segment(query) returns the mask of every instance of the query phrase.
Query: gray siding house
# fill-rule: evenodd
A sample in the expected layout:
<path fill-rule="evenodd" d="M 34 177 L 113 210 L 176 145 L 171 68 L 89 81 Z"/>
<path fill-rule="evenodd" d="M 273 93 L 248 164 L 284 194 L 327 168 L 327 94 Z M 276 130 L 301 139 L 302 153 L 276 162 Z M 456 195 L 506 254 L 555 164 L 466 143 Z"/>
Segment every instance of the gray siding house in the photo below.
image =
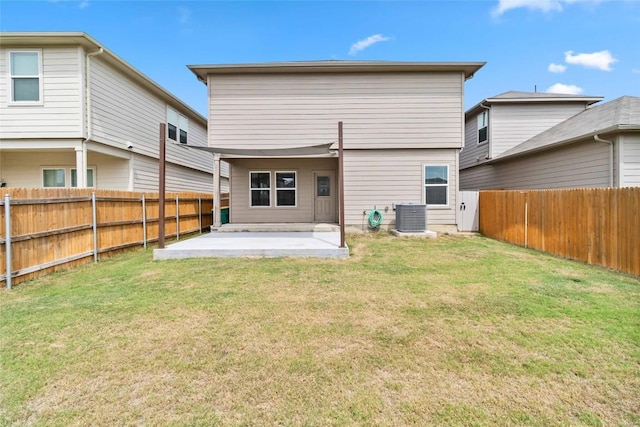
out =
<path fill-rule="evenodd" d="M 158 189 L 159 123 L 167 123 L 167 191 L 213 191 L 213 157 L 182 147 L 180 143 L 207 145 L 206 119 L 85 33 L 66 32 L 40 33 L 6 33 L 0 33 L 0 157 L 0 181 L 4 187 L 90 187 L 121 190 L 154 191 Z M 224 169 L 222 182 L 225 186 L 228 171 Z"/>
<path fill-rule="evenodd" d="M 499 104 L 501 109 L 496 110 L 493 104 L 489 110 L 488 141 L 479 143 L 478 105 L 467 112 L 466 145 L 461 156 L 461 166 L 460 173 L 462 190 L 501 189 L 530 189 L 592 187 L 619 187 L 640 186 L 640 98 L 627 96 L 602 104 L 591 105 L 601 98 L 568 96 L 545 94 L 529 95 L 550 98 L 553 105 L 545 103 L 533 104 L 544 108 L 526 110 L 527 104 Z M 492 141 L 497 128 L 507 127 L 498 120 L 497 124 L 492 120 L 505 112 L 500 110 L 509 110 L 513 129 L 521 127 L 522 136 L 508 139 L 516 143 L 505 144 L 504 140 Z M 532 127 L 524 122 L 535 113 L 539 115 L 540 127 L 527 133 Z M 561 120 L 557 112 L 563 110 L 569 116 Z"/>
<path fill-rule="evenodd" d="M 463 145 L 463 85 L 485 63 L 418 63 L 339 61 L 302 62 L 225 65 L 195 65 L 189 67 L 208 88 L 209 106 L 209 147 L 230 164 L 231 192 L 230 223 L 289 223 L 338 222 L 338 188 L 337 127 L 339 120 L 344 123 L 344 197 L 345 225 L 350 228 L 367 229 L 367 213 L 375 208 L 383 213 L 382 228 L 394 227 L 393 203 L 415 202 L 428 204 L 427 221 L 430 229 L 455 229 L 458 186 L 458 154 Z M 325 145 L 324 151 L 311 153 L 310 147 Z M 268 155 L 260 150 L 277 150 Z"/>

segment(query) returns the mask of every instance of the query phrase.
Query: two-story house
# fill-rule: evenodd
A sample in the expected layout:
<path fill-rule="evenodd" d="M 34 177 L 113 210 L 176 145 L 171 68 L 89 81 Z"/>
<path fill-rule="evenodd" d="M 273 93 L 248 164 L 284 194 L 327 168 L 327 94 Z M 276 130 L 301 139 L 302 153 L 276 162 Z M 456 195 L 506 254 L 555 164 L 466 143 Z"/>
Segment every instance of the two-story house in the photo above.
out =
<path fill-rule="evenodd" d="M 485 63 L 384 62 L 380 61 L 311 61 L 301 62 L 189 66 L 199 80 L 208 85 L 209 103 L 209 148 L 230 164 L 231 191 L 230 220 L 231 224 L 337 222 L 339 198 L 337 182 L 339 171 L 337 154 L 338 122 L 343 121 L 344 137 L 344 203 L 345 225 L 350 228 L 367 229 L 367 213 L 375 209 L 383 213 L 382 228 L 394 227 L 394 203 L 413 202 L 427 204 L 427 221 L 429 229 L 455 229 L 458 185 L 458 154 L 463 145 L 464 129 L 463 85 Z"/>
<path fill-rule="evenodd" d="M 466 112 L 465 146 L 460 156 L 460 186 L 461 190 L 593 187 L 619 187 L 640 185 L 640 98 L 627 96 L 605 103 L 598 103 L 602 97 L 519 92 L 508 92 L 482 101 Z"/>
<path fill-rule="evenodd" d="M 213 191 L 213 156 L 184 147 L 185 145 L 207 145 L 207 120 L 187 105 L 88 35 L 80 32 L 22 33 L 5 32 L 0 35 L 0 184 L 12 187 L 86 187 L 143 191 L 158 191 L 159 124 L 166 123 L 167 157 L 166 191 Z M 226 186 L 227 170 L 222 170 L 222 185 Z"/>

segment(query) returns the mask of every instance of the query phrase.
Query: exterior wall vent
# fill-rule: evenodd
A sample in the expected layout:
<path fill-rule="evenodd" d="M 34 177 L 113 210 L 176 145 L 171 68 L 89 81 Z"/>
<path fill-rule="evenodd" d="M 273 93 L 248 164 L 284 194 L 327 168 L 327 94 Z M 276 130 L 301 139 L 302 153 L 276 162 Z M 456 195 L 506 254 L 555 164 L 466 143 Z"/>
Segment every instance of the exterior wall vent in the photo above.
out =
<path fill-rule="evenodd" d="M 396 206 L 396 230 L 402 232 L 422 232 L 426 231 L 427 217 L 427 210 L 425 204 L 403 203 L 398 203 Z"/>

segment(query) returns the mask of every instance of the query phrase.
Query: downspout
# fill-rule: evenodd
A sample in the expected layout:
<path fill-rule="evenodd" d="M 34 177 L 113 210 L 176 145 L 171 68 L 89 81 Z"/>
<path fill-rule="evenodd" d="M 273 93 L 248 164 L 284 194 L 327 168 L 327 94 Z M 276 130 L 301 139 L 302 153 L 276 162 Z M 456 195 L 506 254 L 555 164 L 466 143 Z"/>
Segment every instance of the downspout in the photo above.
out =
<path fill-rule="evenodd" d="M 609 187 L 614 187 L 614 164 L 613 166 L 614 158 L 614 154 L 613 141 L 603 139 L 598 136 L 598 134 L 594 134 L 594 140 L 598 142 L 609 144 Z"/>
<path fill-rule="evenodd" d="M 87 166 L 87 144 L 92 138 L 92 122 L 91 99 L 91 93 L 90 60 L 91 57 L 100 55 L 105 51 L 101 46 L 97 51 L 91 52 L 86 55 L 85 68 L 85 75 L 86 77 L 85 82 L 86 86 L 85 95 L 85 104 L 86 112 L 85 110 L 86 130 L 87 134 L 82 143 L 83 169 L 81 173 L 78 169 L 77 173 L 78 178 L 82 177 L 82 183 L 78 182 L 78 188 L 86 188 L 87 184 L 87 178 L 86 174 Z"/>

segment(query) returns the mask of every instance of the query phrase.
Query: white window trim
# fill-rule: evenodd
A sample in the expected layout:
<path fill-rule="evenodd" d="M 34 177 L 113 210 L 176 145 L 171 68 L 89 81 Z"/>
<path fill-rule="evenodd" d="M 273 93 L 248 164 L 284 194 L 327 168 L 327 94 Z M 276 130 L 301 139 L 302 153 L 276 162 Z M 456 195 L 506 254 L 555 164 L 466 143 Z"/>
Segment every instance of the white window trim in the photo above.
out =
<path fill-rule="evenodd" d="M 67 185 L 70 181 L 70 176 L 67 176 L 67 168 L 63 166 L 43 166 L 45 167 L 41 167 L 41 171 L 40 175 L 41 179 L 41 184 L 43 188 L 67 188 Z M 44 171 L 48 171 L 46 170 L 54 170 L 52 171 L 63 170 L 64 172 L 64 179 L 65 181 L 64 186 L 48 187 L 45 186 L 45 184 Z"/>
<path fill-rule="evenodd" d="M 249 198 L 248 202 L 249 208 L 254 209 L 267 209 L 272 207 L 273 195 L 273 191 L 272 172 L 264 170 L 250 170 L 249 173 Z M 252 206 L 252 190 L 269 190 L 269 205 L 265 206 Z M 269 189 L 263 188 L 253 188 L 251 185 L 251 175 L 254 173 L 269 173 Z"/>
<path fill-rule="evenodd" d="M 297 171 L 292 170 L 290 171 L 274 171 L 274 186 L 275 194 L 274 203 L 276 207 L 281 208 L 298 208 L 297 201 L 297 194 L 298 196 L 297 186 L 298 180 L 297 175 Z M 295 187 L 291 188 L 278 188 L 277 185 L 277 177 L 276 179 L 278 173 L 294 173 Z M 293 205 L 282 205 L 284 206 L 278 205 L 277 195 L 278 190 L 290 191 L 294 191 L 295 200 Z"/>
<path fill-rule="evenodd" d="M 94 167 L 87 167 L 86 170 L 91 170 L 93 174 L 93 186 L 89 187 L 88 185 L 86 188 L 97 188 L 96 185 L 97 181 L 96 172 L 96 168 Z M 74 167 L 73 167 L 71 168 L 70 169 L 69 180 L 69 184 L 70 188 L 79 188 L 77 187 L 73 187 L 72 184 L 72 171 L 76 171 L 78 169 Z"/>
<path fill-rule="evenodd" d="M 484 110 L 484 111 L 480 113 L 476 116 L 477 128 L 476 132 L 477 138 L 477 143 L 478 145 L 482 145 L 488 143 L 489 139 L 489 110 Z M 480 130 L 486 127 L 487 129 L 487 137 L 484 141 L 480 141 L 479 134 Z M 478 118 L 484 114 L 486 118 L 485 123 L 486 121 L 485 126 L 481 127 Z"/>
<path fill-rule="evenodd" d="M 7 64 L 8 68 L 7 72 L 8 78 L 9 96 L 7 106 L 26 106 L 43 105 L 44 101 L 43 80 L 42 49 L 19 49 L 17 50 L 9 50 L 7 53 Z M 39 85 L 39 101 L 14 101 L 13 82 L 14 77 L 11 73 L 11 53 L 28 53 L 30 52 L 36 52 L 38 55 L 38 76 L 20 76 L 16 78 L 32 78 L 37 77 Z"/>
<path fill-rule="evenodd" d="M 446 204 L 439 205 L 427 204 L 427 209 L 450 209 L 450 184 L 451 186 L 450 166 L 446 164 L 422 163 L 422 190 L 422 202 L 426 205 L 426 186 L 445 186 L 442 184 L 425 184 L 426 176 L 426 167 L 446 167 L 447 173 L 447 181 L 446 188 L 447 186 L 446 197 Z"/>
<path fill-rule="evenodd" d="M 166 125 L 167 123 L 166 132 L 166 138 L 177 143 L 181 143 L 180 140 L 180 136 L 181 130 L 185 131 L 187 135 L 187 139 L 186 143 L 181 144 L 188 144 L 189 140 L 189 118 L 181 114 L 175 109 L 167 105 L 166 112 Z M 176 129 L 176 139 L 170 138 L 169 135 L 169 123 L 175 125 Z M 171 123 L 169 120 L 170 110 L 175 114 L 177 122 L 175 123 Z M 184 121 L 185 127 L 181 127 L 181 121 Z"/>

